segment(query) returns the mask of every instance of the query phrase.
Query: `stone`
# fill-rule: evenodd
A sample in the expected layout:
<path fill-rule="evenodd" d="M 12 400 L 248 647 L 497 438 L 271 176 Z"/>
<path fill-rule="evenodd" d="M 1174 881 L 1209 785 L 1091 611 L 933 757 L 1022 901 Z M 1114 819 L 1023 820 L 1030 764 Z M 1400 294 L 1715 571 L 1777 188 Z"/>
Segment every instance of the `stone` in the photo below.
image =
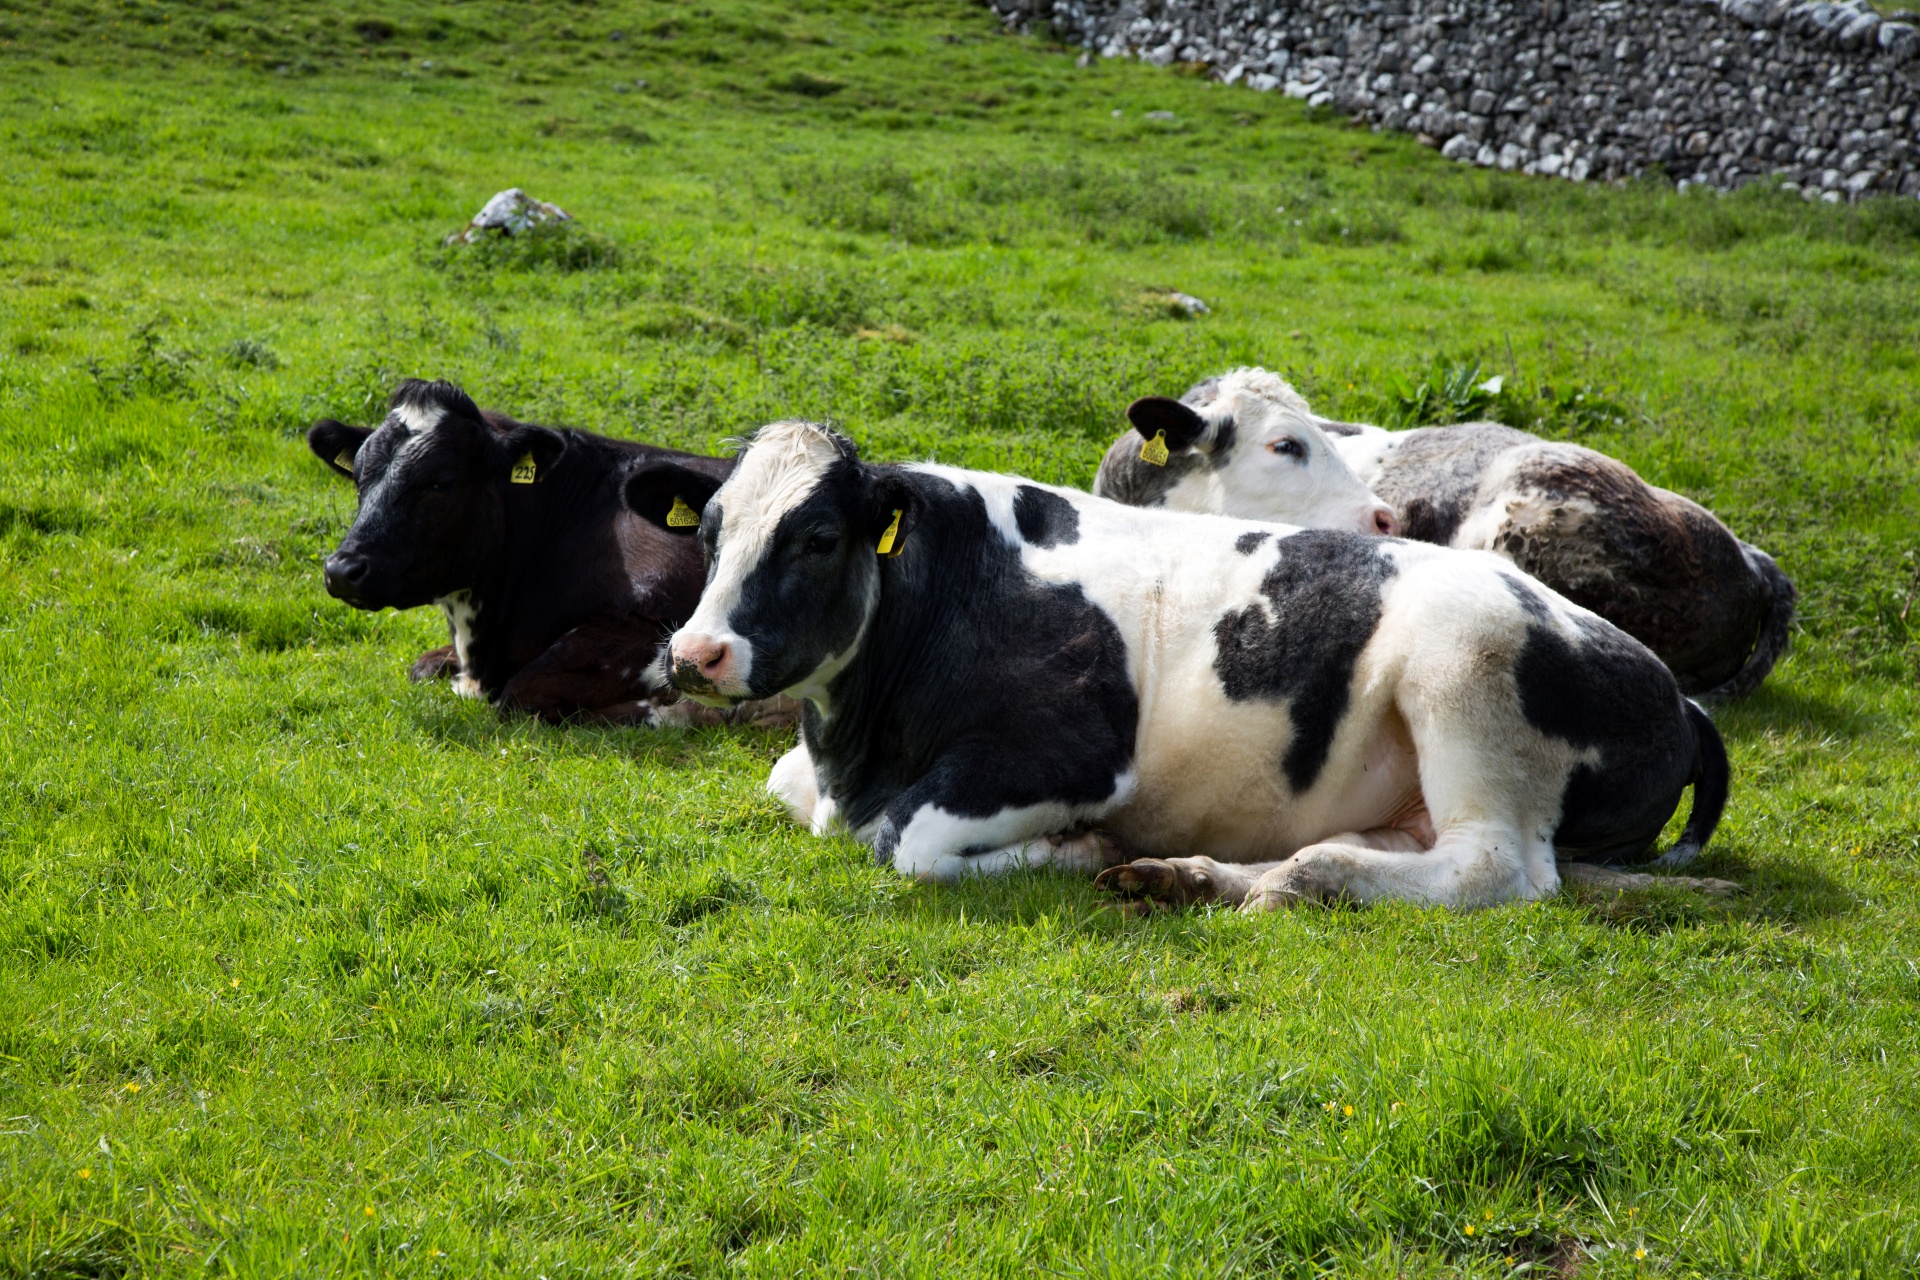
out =
<path fill-rule="evenodd" d="M 528 196 L 522 189 L 516 187 L 501 191 L 488 200 L 481 209 L 462 230 L 447 237 L 445 244 L 472 243 L 486 234 L 511 236 L 523 233 L 540 224 L 556 221 L 572 221 L 571 216 L 557 206 Z"/>
<path fill-rule="evenodd" d="M 1792 177 L 1811 199 L 1881 193 L 1920 194 L 1920 139 L 1912 125 L 1920 109 L 1920 34 L 1914 14 L 1876 10 L 1865 0 L 1371 0 L 1249 0 L 1237 7 L 1179 0 L 1134 0 L 985 0 L 1011 31 L 1050 28 L 1054 38 L 1087 56 L 1133 56 L 1162 67 L 1184 59 L 1205 64 L 1219 81 L 1335 107 L 1378 129 L 1404 129 L 1441 141 L 1449 158 L 1575 180 L 1621 178 L 1661 164 L 1695 184 L 1727 189 L 1774 174 Z"/>

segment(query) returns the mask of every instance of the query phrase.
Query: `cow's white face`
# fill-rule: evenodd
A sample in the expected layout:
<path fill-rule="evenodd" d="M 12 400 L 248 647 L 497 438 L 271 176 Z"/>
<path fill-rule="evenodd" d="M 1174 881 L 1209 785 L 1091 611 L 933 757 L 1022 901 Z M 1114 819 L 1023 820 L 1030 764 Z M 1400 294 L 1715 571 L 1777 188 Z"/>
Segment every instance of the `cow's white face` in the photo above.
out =
<path fill-rule="evenodd" d="M 1160 492 L 1167 507 L 1315 528 L 1379 534 L 1398 533 L 1398 517 L 1350 468 L 1297 391 L 1276 375 L 1256 368 L 1240 369 L 1197 385 L 1179 401 L 1156 397 L 1138 401 L 1127 411 L 1141 437 L 1163 439 L 1172 455 L 1191 458 L 1169 482 L 1156 485 L 1138 478 L 1129 487 L 1145 493 Z"/>
<path fill-rule="evenodd" d="M 878 598 L 876 541 L 892 513 L 850 442 L 816 423 L 779 422 L 760 431 L 731 476 L 705 505 L 699 531 L 708 563 L 708 584 L 694 613 L 670 641 L 669 657 L 674 683 L 690 697 L 714 706 L 785 692 L 822 701 L 827 683 L 853 657 Z"/>
<path fill-rule="evenodd" d="M 1231 454 L 1215 471 L 1223 499 L 1223 514 L 1317 528 L 1390 535 L 1398 532 L 1397 516 L 1356 475 L 1310 414 L 1242 390 L 1224 406 L 1235 429 Z"/>

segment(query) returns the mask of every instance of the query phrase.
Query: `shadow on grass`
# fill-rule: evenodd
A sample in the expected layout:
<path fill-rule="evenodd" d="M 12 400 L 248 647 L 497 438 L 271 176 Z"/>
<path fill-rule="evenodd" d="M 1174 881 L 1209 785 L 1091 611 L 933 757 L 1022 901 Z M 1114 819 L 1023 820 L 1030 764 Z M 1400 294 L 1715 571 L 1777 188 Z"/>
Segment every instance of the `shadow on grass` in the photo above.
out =
<path fill-rule="evenodd" d="M 1755 863 L 1736 850 L 1717 850 L 1706 865 L 1689 868 L 1689 873 L 1732 880 L 1741 886 L 1741 892 L 1723 897 L 1712 896 L 1678 886 L 1618 892 L 1588 887 L 1572 887 L 1569 896 L 1589 920 L 1616 928 L 1643 933 L 1661 933 L 1726 924 L 1798 925 L 1849 914 L 1860 905 L 1856 896 L 1819 870 L 1791 863 Z"/>
<path fill-rule="evenodd" d="M 1765 731 L 1798 732 L 1821 738 L 1829 737 L 1851 739 L 1888 732 L 1891 723 L 1886 716 L 1832 699 L 1769 684 L 1745 700 L 1713 710 L 1714 720 L 1725 736 L 1736 741 L 1748 734 Z"/>

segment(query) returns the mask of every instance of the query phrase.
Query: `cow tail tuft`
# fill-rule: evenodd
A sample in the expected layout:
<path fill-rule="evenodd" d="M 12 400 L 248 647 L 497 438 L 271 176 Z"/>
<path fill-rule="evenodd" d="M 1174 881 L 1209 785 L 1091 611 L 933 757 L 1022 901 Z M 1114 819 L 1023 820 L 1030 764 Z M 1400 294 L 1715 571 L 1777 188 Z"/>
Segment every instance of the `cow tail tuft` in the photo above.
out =
<path fill-rule="evenodd" d="M 1671 869 L 1686 867 L 1698 857 L 1714 833 L 1729 795 L 1730 773 L 1728 758 L 1719 732 L 1706 712 L 1693 700 L 1685 700 L 1685 711 L 1694 733 L 1696 746 L 1695 769 L 1691 780 L 1694 790 L 1691 810 L 1686 825 L 1674 846 L 1654 861 L 1653 866 Z"/>
<path fill-rule="evenodd" d="M 1795 613 L 1798 590 L 1769 554 L 1742 542 L 1741 547 L 1750 568 L 1763 583 L 1769 594 L 1769 605 L 1757 641 L 1742 667 L 1725 682 L 1702 695 L 1702 700 L 1714 704 L 1724 704 L 1744 697 L 1756 690 L 1779 660 L 1785 656 L 1790 644 L 1790 629 Z"/>

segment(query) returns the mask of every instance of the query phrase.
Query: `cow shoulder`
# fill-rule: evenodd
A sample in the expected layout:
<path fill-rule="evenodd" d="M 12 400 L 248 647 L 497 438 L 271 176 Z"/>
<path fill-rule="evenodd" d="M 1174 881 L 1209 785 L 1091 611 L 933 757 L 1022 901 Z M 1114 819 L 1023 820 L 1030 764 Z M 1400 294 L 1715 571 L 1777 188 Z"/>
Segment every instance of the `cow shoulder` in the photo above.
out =
<path fill-rule="evenodd" d="M 1369 478 L 1376 495 L 1399 513 L 1403 537 L 1448 546 L 1475 505 L 1488 472 L 1503 452 L 1537 440 L 1527 433 L 1495 423 L 1472 423 L 1452 426 L 1416 429 L 1396 434 L 1392 448 L 1381 456 L 1378 474 Z"/>

